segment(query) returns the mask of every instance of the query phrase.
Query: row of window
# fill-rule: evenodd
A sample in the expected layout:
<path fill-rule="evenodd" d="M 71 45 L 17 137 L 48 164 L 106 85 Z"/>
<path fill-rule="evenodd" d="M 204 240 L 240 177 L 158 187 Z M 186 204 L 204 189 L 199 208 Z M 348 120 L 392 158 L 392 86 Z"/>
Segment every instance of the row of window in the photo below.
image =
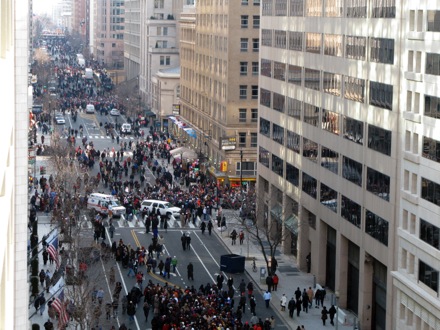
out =
<path fill-rule="evenodd" d="M 423 177 L 422 176 L 421 185 L 421 197 L 426 200 L 438 206 L 440 206 L 440 184 L 437 183 Z"/>
<path fill-rule="evenodd" d="M 255 147 L 256 149 L 257 145 L 257 140 L 258 136 L 257 133 L 252 132 L 251 134 L 250 132 L 250 144 L 248 147 L 247 142 L 247 133 L 245 132 L 238 132 L 238 145 L 236 145 L 240 148 Z"/>
<path fill-rule="evenodd" d="M 241 24 L 241 28 L 248 28 L 249 26 L 249 15 L 241 15 L 240 20 Z M 252 16 L 253 22 L 252 27 L 258 29 L 260 26 L 260 16 L 258 15 L 254 15 Z"/>
<path fill-rule="evenodd" d="M 390 64 L 394 64 L 394 39 L 379 38 L 356 36 L 302 32 L 264 29 L 262 29 L 262 46 L 265 46 L 306 52 L 346 58 L 381 63 Z M 368 60 L 367 53 L 369 54 Z"/>
<path fill-rule="evenodd" d="M 242 99 L 248 99 L 248 85 L 240 85 L 239 88 L 239 98 Z M 251 99 L 258 99 L 258 85 L 252 85 L 251 88 Z"/>
<path fill-rule="evenodd" d="M 249 62 L 245 61 L 240 61 L 240 75 L 243 76 L 248 76 Z M 257 76 L 259 73 L 259 62 L 251 62 L 251 70 L 252 75 Z"/>
<path fill-rule="evenodd" d="M 311 17 L 337 17 L 360 18 L 396 18 L 396 0 L 325 0 L 262 0 L 262 12 L 263 16 L 287 16 L 300 17 L 304 16 Z"/>
<path fill-rule="evenodd" d="M 260 0 L 241 0 L 241 5 L 245 5 L 245 6 L 249 5 L 250 2 L 252 2 L 254 6 L 260 6 Z"/>
<path fill-rule="evenodd" d="M 317 198 L 318 182 L 315 178 L 304 172 L 300 173 L 299 169 L 293 165 L 286 162 L 286 169 L 284 173 L 284 161 L 279 157 L 271 153 L 263 147 L 259 147 L 259 162 L 264 166 L 271 169 L 272 171 L 297 187 L 301 186 L 302 191 L 315 199 Z M 388 245 L 388 235 L 389 225 L 388 221 L 368 210 L 365 210 L 365 232 L 386 246 Z M 342 195 L 341 200 L 341 217 L 345 219 L 359 228 L 361 228 L 361 221 L 362 207 L 358 204 L 350 199 Z M 336 213 L 338 212 L 338 192 L 322 183 L 320 183 L 320 203 Z M 375 180 L 376 171 L 372 170 L 372 177 L 371 181 Z M 300 185 L 300 177 L 303 179 Z"/>
<path fill-rule="evenodd" d="M 244 108 L 240 108 L 239 111 L 239 122 L 242 123 L 247 123 L 248 119 L 248 109 Z M 251 122 L 257 122 L 258 120 L 258 109 L 250 109 L 251 115 Z"/>
<path fill-rule="evenodd" d="M 362 103 L 365 101 L 365 92 L 367 81 L 363 79 L 327 72 L 302 67 L 293 65 L 288 65 L 281 62 L 273 61 L 265 59 L 261 59 L 260 70 L 260 75 L 279 80 L 314 90 L 319 91 L 339 97 L 343 96 L 346 99 Z M 388 84 L 373 81 L 369 81 L 369 104 L 381 108 L 388 110 L 392 110 L 393 104 L 393 86 Z M 269 105 L 271 100 L 267 98 L 259 101 Z M 271 94 L 266 94 L 267 97 Z"/>
<path fill-rule="evenodd" d="M 249 38 L 240 38 L 240 51 L 243 52 L 248 52 L 249 48 Z M 254 52 L 258 52 L 259 50 L 259 38 L 252 38 L 252 51 Z"/>

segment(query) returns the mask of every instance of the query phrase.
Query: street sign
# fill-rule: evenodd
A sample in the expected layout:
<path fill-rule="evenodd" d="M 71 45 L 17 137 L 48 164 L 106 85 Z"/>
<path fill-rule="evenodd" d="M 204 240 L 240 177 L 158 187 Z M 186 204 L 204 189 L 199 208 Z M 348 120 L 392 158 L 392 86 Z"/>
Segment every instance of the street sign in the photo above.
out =
<path fill-rule="evenodd" d="M 235 150 L 236 148 L 236 138 L 235 136 L 233 137 L 225 137 L 221 138 L 221 149 L 224 150 Z"/>

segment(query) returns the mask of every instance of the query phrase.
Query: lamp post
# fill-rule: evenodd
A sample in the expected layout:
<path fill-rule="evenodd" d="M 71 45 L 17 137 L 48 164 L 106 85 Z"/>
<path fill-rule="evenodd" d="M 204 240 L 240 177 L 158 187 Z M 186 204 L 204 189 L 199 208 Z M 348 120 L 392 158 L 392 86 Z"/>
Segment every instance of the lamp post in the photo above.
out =
<path fill-rule="evenodd" d="M 336 325 L 335 329 L 338 330 L 339 321 L 338 320 L 339 304 L 339 291 L 335 291 L 335 296 L 336 312 Z"/>
<path fill-rule="evenodd" d="M 243 191 L 243 179 L 242 175 L 243 173 L 242 169 L 243 157 L 243 150 L 240 150 L 240 191 L 242 195 Z"/>

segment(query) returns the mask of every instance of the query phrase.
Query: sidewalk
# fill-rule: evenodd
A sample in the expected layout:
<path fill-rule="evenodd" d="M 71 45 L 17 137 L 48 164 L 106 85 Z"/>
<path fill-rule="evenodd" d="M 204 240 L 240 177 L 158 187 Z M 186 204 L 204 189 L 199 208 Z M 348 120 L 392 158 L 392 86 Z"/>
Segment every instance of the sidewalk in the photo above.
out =
<path fill-rule="evenodd" d="M 314 278 L 312 274 L 307 274 L 298 269 L 296 262 L 293 257 L 282 253 L 278 249 L 276 253 L 276 258 L 278 262 L 278 267 L 276 272 L 279 278 L 279 282 L 277 291 L 272 291 L 271 307 L 284 322 L 289 329 L 296 330 L 298 326 L 304 325 L 305 330 L 324 329 L 332 326 L 328 318 L 326 322 L 326 326 L 322 326 L 321 313 L 321 308 L 315 308 L 314 302 L 312 308 L 306 313 L 301 311 L 299 318 L 296 315 L 296 310 L 293 318 L 290 318 L 287 308 L 285 312 L 281 312 L 280 307 L 280 301 L 283 293 L 285 293 L 288 301 L 294 296 L 294 291 L 299 287 L 302 293 L 304 288 L 313 287 Z M 237 239 L 237 245 L 231 245 L 231 239 L 228 234 L 235 228 L 238 233 L 240 229 L 239 220 L 226 216 L 228 220 L 226 230 L 222 232 L 216 226 L 214 231 L 231 253 L 247 257 L 245 264 L 245 271 L 254 281 L 262 294 L 266 291 L 267 287 L 265 280 L 267 273 L 260 280 L 260 269 L 266 266 L 260 247 L 256 241 L 248 240 L 245 233 L 245 239 L 243 245 L 239 244 Z M 339 320 L 338 329 L 344 330 L 355 329 L 353 324 L 356 320 L 356 316 L 345 310 L 339 309 Z M 326 289 L 327 293 L 324 301 L 324 305 L 328 310 L 331 306 L 334 297 L 333 293 Z M 256 257 L 257 272 L 252 271 L 252 258 Z M 337 317 L 335 315 L 335 327 Z"/>

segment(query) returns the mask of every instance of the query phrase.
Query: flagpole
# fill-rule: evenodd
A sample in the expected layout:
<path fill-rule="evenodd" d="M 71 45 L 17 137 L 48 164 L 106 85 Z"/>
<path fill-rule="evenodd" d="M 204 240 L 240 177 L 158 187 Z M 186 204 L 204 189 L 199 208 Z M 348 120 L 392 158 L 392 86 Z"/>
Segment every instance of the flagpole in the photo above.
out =
<path fill-rule="evenodd" d="M 43 242 L 43 238 L 38 242 L 37 246 L 30 250 L 29 250 L 28 254 L 31 254 L 40 244 L 41 243 Z M 47 234 L 48 236 L 46 237 L 50 237 L 50 236 L 54 230 L 58 229 L 62 226 L 58 226 L 54 228 Z M 38 253 L 42 252 L 44 250 L 44 246 L 42 249 L 38 251 Z M 28 259 L 28 261 L 32 261 L 35 257 L 31 257 L 33 258 Z"/>
<path fill-rule="evenodd" d="M 60 290 L 64 289 L 64 286 L 63 286 L 59 288 L 55 293 L 51 295 L 47 301 L 51 300 Z M 39 293 L 38 297 L 31 302 L 28 307 L 28 308 L 32 306 L 37 298 L 38 300 L 39 298 L 42 293 L 43 293 L 43 295 L 45 290 L 44 290 L 40 293 Z M 30 316 L 29 316 L 28 320 L 29 320 L 35 315 L 38 313 L 38 310 L 36 311 Z"/>

